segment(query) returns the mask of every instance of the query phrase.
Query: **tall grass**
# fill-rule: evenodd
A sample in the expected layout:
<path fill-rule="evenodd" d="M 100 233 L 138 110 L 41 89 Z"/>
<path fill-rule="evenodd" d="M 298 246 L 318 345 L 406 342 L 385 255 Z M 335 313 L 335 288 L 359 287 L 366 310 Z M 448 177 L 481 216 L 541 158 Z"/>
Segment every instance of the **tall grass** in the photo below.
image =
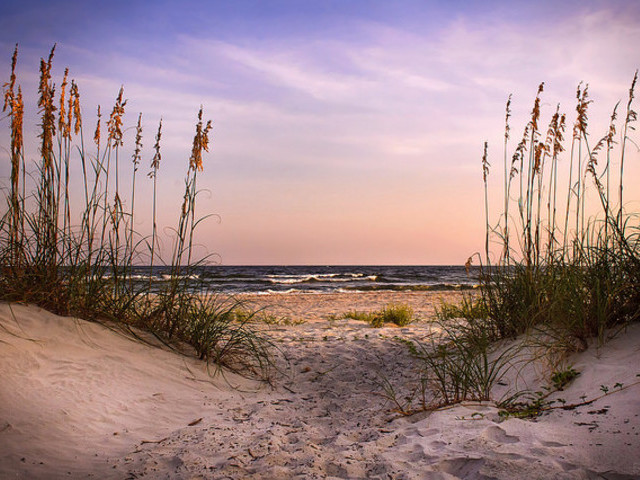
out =
<path fill-rule="evenodd" d="M 140 239 L 135 230 L 137 181 L 143 158 L 143 134 L 142 113 L 136 117 L 131 179 L 123 179 L 126 98 L 121 87 L 105 126 L 99 105 L 92 147 L 85 144 L 79 88 L 66 68 L 58 96 L 52 74 L 55 45 L 46 59 L 41 59 L 38 98 L 39 119 L 38 150 L 34 164 L 25 160 L 24 119 L 24 100 L 16 75 L 18 52 L 17 45 L 11 60 L 11 76 L 4 86 L 4 111 L 9 119 L 11 172 L 0 219 L 0 300 L 34 303 L 59 314 L 71 314 L 94 320 L 109 321 L 124 327 L 139 327 L 150 331 L 170 345 L 189 345 L 200 358 L 253 374 L 266 375 L 270 362 L 266 342 L 253 333 L 246 323 L 231 322 L 236 303 L 222 302 L 211 292 L 196 294 L 187 289 L 186 279 L 204 260 L 196 260 L 192 254 L 195 231 L 200 221 L 196 215 L 197 173 L 203 169 L 203 154 L 208 151 L 211 121 L 204 123 L 202 107 L 198 113 L 191 153 L 187 165 L 181 211 L 174 231 L 169 281 L 159 286 L 134 284 L 131 274 L 135 264 L 146 259 L 152 267 L 159 260 L 156 218 L 157 202 L 157 177 L 161 162 L 160 144 L 162 123 L 158 126 L 149 173 L 153 185 L 152 235 L 150 239 Z M 72 185 L 81 185 L 80 201 L 72 193 Z"/>
<path fill-rule="evenodd" d="M 568 146 L 565 142 L 568 116 L 556 107 L 545 130 L 541 123 L 543 83 L 538 88 L 529 119 L 512 155 L 508 155 L 512 96 L 507 101 L 505 118 L 503 202 L 496 223 L 491 223 L 489 178 L 490 168 L 487 142 L 482 157 L 482 172 L 486 228 L 484 256 L 475 255 L 482 260 L 479 295 L 465 298 L 460 305 L 443 305 L 438 312 L 442 334 L 436 343 L 412 345 L 412 350 L 424 363 L 424 378 L 435 391 L 434 406 L 462 401 L 489 399 L 491 388 L 512 365 L 520 349 L 505 350 L 498 354 L 494 342 L 526 334 L 551 357 L 548 364 L 557 364 L 558 356 L 585 349 L 594 337 L 600 344 L 607 340 L 607 333 L 640 319 L 640 227 L 638 214 L 625 210 L 624 179 L 628 149 L 637 145 L 631 137 L 637 117 L 633 104 L 638 72 L 632 79 L 621 127 L 617 124 L 619 103 L 612 111 L 606 132 L 594 141 L 588 128 L 588 112 L 591 102 L 587 85 L 580 84 L 576 91 L 575 119 Z M 594 197 L 599 211 L 589 209 L 589 196 Z M 611 171 L 618 162 L 618 175 Z M 500 252 L 494 258 L 491 250 Z"/>
<path fill-rule="evenodd" d="M 588 128 L 588 110 L 591 103 L 587 85 L 579 85 L 576 92 L 576 114 L 569 146 L 564 145 L 567 116 L 557 107 L 551 117 L 546 130 L 542 130 L 540 105 L 544 84 L 539 87 L 529 121 L 512 157 L 509 172 L 505 178 L 504 209 L 496 226 L 488 227 L 487 233 L 500 248 L 501 254 L 495 260 L 486 251 L 481 281 L 481 297 L 486 306 L 487 317 L 495 326 L 498 337 L 512 337 L 537 327 L 574 340 L 576 349 L 586 348 L 589 338 L 596 337 L 603 342 L 605 330 L 640 319 L 640 250 L 638 216 L 625 210 L 623 194 L 625 157 L 632 141 L 629 137 L 637 117 L 633 104 L 637 75 L 636 71 L 631 85 L 621 128 L 616 125 L 618 104 L 614 109 L 606 132 L 594 141 Z M 620 166 L 616 196 L 612 191 L 612 171 L 616 154 Z M 567 168 L 566 202 L 561 206 L 563 195 L 559 184 L 561 167 Z M 593 196 L 601 207 L 599 211 L 588 210 L 588 196 Z M 517 204 L 518 214 L 510 215 L 509 204 Z M 514 185 L 521 185 L 517 195 L 511 195 Z M 616 134 L 618 128 L 622 132 L 617 149 Z M 505 138 L 509 139 L 508 115 Z M 569 158 L 560 158 L 566 150 Z"/>

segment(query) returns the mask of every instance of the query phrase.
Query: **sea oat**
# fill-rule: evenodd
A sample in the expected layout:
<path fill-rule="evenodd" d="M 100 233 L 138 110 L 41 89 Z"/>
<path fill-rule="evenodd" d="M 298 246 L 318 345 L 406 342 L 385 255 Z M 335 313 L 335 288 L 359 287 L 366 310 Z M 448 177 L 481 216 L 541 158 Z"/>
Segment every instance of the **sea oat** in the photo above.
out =
<path fill-rule="evenodd" d="M 155 177 L 156 173 L 159 168 L 161 159 L 160 147 L 162 124 L 162 118 L 160 120 L 157 133 L 155 137 L 156 141 L 153 148 L 155 153 L 151 162 L 151 170 L 148 175 L 152 178 Z"/>
<path fill-rule="evenodd" d="M 538 128 L 538 122 L 540 115 L 540 95 L 544 89 L 544 81 L 539 86 L 537 92 L 536 98 L 534 104 L 531 117 L 531 123 L 533 132 L 537 132 Z"/>
<path fill-rule="evenodd" d="M 142 142 L 142 128 L 141 123 L 142 113 L 140 113 L 138 119 L 136 127 L 135 148 L 132 160 L 134 168 L 134 172 L 138 170 L 138 166 L 141 158 Z"/>
<path fill-rule="evenodd" d="M 576 106 L 577 116 L 573 132 L 574 139 L 581 138 L 582 134 L 586 132 L 588 117 L 587 113 L 588 109 L 588 105 L 593 101 L 588 99 L 588 84 L 581 90 L 581 82 L 578 86 L 576 96 L 578 102 Z"/>
<path fill-rule="evenodd" d="M 80 132 L 82 124 L 82 120 L 80 104 L 80 96 L 77 85 L 73 79 L 71 84 L 70 99 L 70 105 L 69 109 L 73 111 L 73 115 L 75 119 L 74 126 L 74 132 L 76 135 Z M 69 121 L 69 126 L 71 125 L 71 121 Z"/>
<path fill-rule="evenodd" d="M 512 99 L 512 94 L 510 94 L 507 101 L 506 105 L 505 122 L 505 141 L 507 141 L 510 137 L 510 132 L 509 119 L 511 116 L 511 111 L 510 107 Z"/>
<path fill-rule="evenodd" d="M 53 145 L 53 138 L 55 134 L 55 122 L 54 113 L 56 109 L 53 103 L 54 99 L 54 85 L 50 83 L 51 77 L 52 61 L 55 49 L 54 44 L 47 61 L 41 58 L 40 67 L 40 81 L 38 90 L 40 95 L 38 105 L 40 109 L 42 124 L 41 123 L 42 132 L 39 137 L 42 139 L 41 150 L 41 154 L 43 158 L 45 169 L 51 169 Z"/>
<path fill-rule="evenodd" d="M 482 160 L 483 180 L 486 183 L 489 172 L 490 163 L 488 161 L 488 142 L 484 142 L 484 147 Z"/>
<path fill-rule="evenodd" d="M 97 110 L 97 122 L 95 131 L 94 136 L 94 141 L 99 149 L 100 144 L 101 134 L 101 112 L 100 105 L 98 105 Z"/>
<path fill-rule="evenodd" d="M 634 92 L 638 77 L 638 71 L 636 70 L 631 86 L 629 90 L 629 98 L 627 106 L 627 123 L 631 123 L 637 119 L 637 115 L 635 111 L 631 109 L 631 105 L 634 98 Z M 629 128 L 633 130 L 635 128 L 631 126 Z"/>
<path fill-rule="evenodd" d="M 15 70 L 17 62 L 18 44 L 16 44 L 13 55 L 12 56 L 11 73 L 9 82 L 6 83 L 2 86 L 5 90 L 4 97 L 4 101 L 3 112 L 6 111 L 7 107 L 11 105 L 13 101 L 14 97 L 14 90 L 16 79 Z"/>
<path fill-rule="evenodd" d="M 564 140 L 564 134 L 566 126 L 566 116 L 563 112 L 558 123 L 556 126 L 556 130 L 554 135 L 553 152 L 553 157 L 556 158 L 565 149 L 562 145 L 562 141 Z"/>
<path fill-rule="evenodd" d="M 18 85 L 18 92 L 16 97 L 11 102 L 11 137 L 12 141 L 11 145 L 13 158 L 12 162 L 18 163 L 23 143 L 23 128 L 24 106 L 22 95 L 21 87 Z"/>
<path fill-rule="evenodd" d="M 127 101 L 123 99 L 123 94 L 124 92 L 123 87 L 121 87 L 107 125 L 109 143 L 113 142 L 113 147 L 122 146 L 123 144 L 123 135 L 122 128 L 123 120 L 122 118 L 125 112 L 125 108 Z"/>
<path fill-rule="evenodd" d="M 65 102 L 66 98 L 66 88 L 68 84 L 68 76 L 69 70 L 67 67 L 64 72 L 63 80 L 61 85 L 60 94 L 59 105 L 60 103 L 59 112 L 58 129 L 63 138 L 70 139 L 70 117 L 68 120 L 67 115 Z M 69 116 L 71 115 L 71 111 L 69 111 Z"/>
<path fill-rule="evenodd" d="M 205 128 L 202 127 L 202 118 L 203 110 L 201 106 L 198 115 L 198 122 L 196 126 L 196 133 L 193 140 L 192 153 L 190 159 L 190 169 L 202 171 L 203 170 L 202 159 L 202 154 L 203 150 L 208 152 L 209 139 L 208 134 L 212 127 L 212 123 L 211 120 L 208 121 Z"/>

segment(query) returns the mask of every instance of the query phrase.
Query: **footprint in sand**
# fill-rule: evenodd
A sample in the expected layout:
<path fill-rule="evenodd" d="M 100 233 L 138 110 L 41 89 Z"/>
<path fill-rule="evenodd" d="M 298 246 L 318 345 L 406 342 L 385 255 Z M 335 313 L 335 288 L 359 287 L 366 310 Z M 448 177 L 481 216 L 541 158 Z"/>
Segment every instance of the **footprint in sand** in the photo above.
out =
<path fill-rule="evenodd" d="M 566 445 L 564 444 L 552 441 L 543 441 L 545 440 L 541 441 L 541 444 L 546 447 L 563 447 Z"/>
<path fill-rule="evenodd" d="M 515 436 L 508 435 L 501 427 L 495 426 L 491 426 L 484 430 L 482 435 L 487 439 L 499 443 L 515 443 L 519 441 L 519 437 Z"/>
<path fill-rule="evenodd" d="M 459 457 L 457 458 L 451 458 L 438 462 L 434 469 L 437 471 L 443 472 L 459 478 L 486 478 L 480 475 L 479 471 L 483 466 L 485 462 L 483 459 L 471 457 Z"/>

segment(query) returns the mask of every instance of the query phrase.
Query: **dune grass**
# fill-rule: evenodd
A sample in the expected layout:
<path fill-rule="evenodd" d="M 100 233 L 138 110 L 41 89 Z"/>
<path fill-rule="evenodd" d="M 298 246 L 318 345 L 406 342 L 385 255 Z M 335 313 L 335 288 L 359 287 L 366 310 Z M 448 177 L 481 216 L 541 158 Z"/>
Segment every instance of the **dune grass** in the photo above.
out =
<path fill-rule="evenodd" d="M 511 337 L 535 329 L 541 329 L 573 342 L 576 350 L 586 348 L 591 337 L 604 342 L 606 330 L 640 319 L 640 252 L 638 215 L 625 210 L 624 183 L 624 164 L 633 139 L 629 138 L 637 117 L 633 107 L 637 75 L 636 71 L 629 92 L 620 128 L 617 124 L 619 104 L 614 108 L 607 131 L 594 141 L 588 131 L 589 86 L 578 85 L 576 115 L 569 147 L 563 146 L 567 118 L 557 108 L 550 121 L 544 137 L 539 125 L 542 83 L 539 88 L 530 119 L 509 165 L 505 163 L 505 206 L 497 225 L 488 229 L 490 235 L 502 252 L 495 261 L 486 251 L 481 280 L 481 297 L 496 334 L 500 338 Z M 564 194 L 559 190 L 558 168 L 568 168 L 569 183 Z M 590 194 L 599 202 L 600 212 L 594 212 L 587 209 Z M 613 172 L 615 155 L 619 169 L 615 185 Z M 560 162 L 560 154 L 569 151 L 569 158 Z M 507 122 L 505 136 L 508 141 L 509 127 Z M 621 134 L 617 143 L 617 131 Z"/>
<path fill-rule="evenodd" d="M 375 328 L 380 328 L 387 324 L 394 324 L 398 326 L 403 327 L 415 321 L 413 308 L 406 304 L 398 304 L 390 303 L 378 311 L 366 312 L 362 312 L 354 310 L 344 313 L 341 318 L 346 319 L 352 319 L 366 322 Z"/>
<path fill-rule="evenodd" d="M 0 301 L 33 303 L 58 314 L 74 315 L 127 328 L 135 327 L 150 331 L 165 343 L 174 347 L 188 345 L 199 358 L 251 375 L 267 376 L 271 364 L 267 342 L 256 334 L 246 321 L 238 321 L 234 313 L 240 306 L 237 302 L 219 299 L 214 292 L 193 293 L 193 272 L 208 259 L 195 259 L 193 252 L 195 230 L 200 221 L 196 214 L 197 176 L 203 168 L 203 156 L 208 151 L 212 121 L 204 122 L 202 107 L 198 113 L 192 147 L 186 164 L 185 189 L 177 225 L 173 230 L 171 257 L 165 264 L 160 253 L 156 221 L 157 201 L 157 180 L 161 165 L 162 122 L 158 125 L 152 157 L 147 175 L 141 176 L 143 153 L 142 113 L 137 116 L 132 157 L 125 158 L 125 113 L 127 102 L 121 87 L 108 118 L 104 119 L 98 105 L 95 127 L 88 136 L 80 102 L 79 88 L 66 68 L 57 95 L 52 73 L 55 45 L 46 59 L 41 59 L 37 106 L 39 115 L 36 152 L 25 153 L 24 122 L 24 97 L 16 73 L 18 50 L 16 46 L 11 62 L 11 74 L 3 89 L 4 99 L 3 109 L 9 121 L 10 145 L 7 149 L 11 168 L 9 183 L 3 190 L 5 200 L 0 210 Z M 151 181 L 153 186 L 152 234 L 150 238 L 141 238 L 136 232 L 136 189 L 140 181 Z M 169 280 L 158 285 L 142 285 L 131 278 L 133 266 L 143 264 L 169 266 Z M 126 180 L 122 178 L 123 162 L 132 162 L 132 177 Z"/>
<path fill-rule="evenodd" d="M 546 363 L 557 368 L 568 354 L 586 349 L 593 339 L 601 345 L 611 334 L 640 319 L 640 227 L 638 214 L 625 210 L 624 169 L 629 149 L 637 144 L 631 137 L 637 117 L 633 104 L 637 79 L 636 71 L 620 118 L 620 102 L 614 107 L 606 133 L 594 140 L 588 130 L 588 109 L 591 103 L 586 84 L 577 87 L 576 117 L 568 147 L 564 139 L 568 117 L 557 107 L 544 131 L 541 122 L 541 100 L 545 84 L 539 86 L 529 120 L 513 154 L 507 155 L 510 137 L 511 95 L 508 100 L 505 114 L 503 206 L 495 225 L 489 208 L 489 180 L 490 170 L 488 146 L 485 142 L 482 160 L 486 230 L 484 252 L 473 257 L 481 263 L 479 296 L 467 296 L 457 305 L 444 304 L 438 311 L 438 322 L 443 334 L 432 344 L 417 343 L 410 348 L 424 363 L 424 378 L 435 392 L 431 403 L 434 407 L 466 400 L 488 400 L 492 387 L 513 364 L 521 348 L 501 352 L 496 342 L 527 334 L 522 344 L 534 344 L 552 359 Z M 553 384 L 562 388 L 576 372 L 560 370 L 549 372 Z M 594 198 L 601 209 L 596 213 L 587 207 Z"/>

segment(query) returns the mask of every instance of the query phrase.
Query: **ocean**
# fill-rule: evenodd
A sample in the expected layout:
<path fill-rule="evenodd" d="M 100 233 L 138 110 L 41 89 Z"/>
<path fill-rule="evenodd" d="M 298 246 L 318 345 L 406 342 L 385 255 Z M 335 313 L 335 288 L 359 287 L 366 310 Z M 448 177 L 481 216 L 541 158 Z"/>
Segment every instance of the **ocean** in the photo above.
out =
<path fill-rule="evenodd" d="M 343 292 L 394 291 L 454 290 L 475 288 L 478 283 L 479 270 L 472 267 L 469 272 L 462 266 L 230 266 L 213 265 L 196 267 L 185 279 L 194 290 L 234 294 L 243 293 L 265 294 L 282 293 L 320 293 Z M 150 267 L 135 267 L 132 273 L 134 280 L 147 283 L 151 280 L 154 285 L 158 286 L 169 279 L 169 267 L 157 266 L 150 271 Z"/>

